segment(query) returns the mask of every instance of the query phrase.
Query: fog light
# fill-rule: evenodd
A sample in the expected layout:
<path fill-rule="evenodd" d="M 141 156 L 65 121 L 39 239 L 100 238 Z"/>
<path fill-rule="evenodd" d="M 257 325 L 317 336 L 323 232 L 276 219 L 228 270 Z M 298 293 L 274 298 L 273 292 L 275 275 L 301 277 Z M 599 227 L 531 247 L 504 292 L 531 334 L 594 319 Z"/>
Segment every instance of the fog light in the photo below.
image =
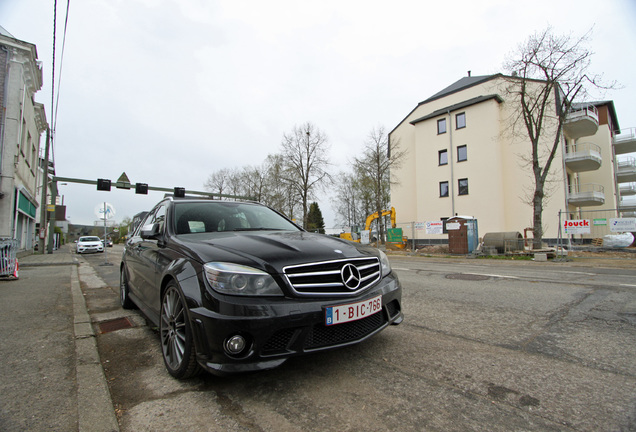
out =
<path fill-rule="evenodd" d="M 229 354 L 236 355 L 242 352 L 246 346 L 246 342 L 245 338 L 239 335 L 236 335 L 226 340 L 225 345 L 226 350 Z"/>

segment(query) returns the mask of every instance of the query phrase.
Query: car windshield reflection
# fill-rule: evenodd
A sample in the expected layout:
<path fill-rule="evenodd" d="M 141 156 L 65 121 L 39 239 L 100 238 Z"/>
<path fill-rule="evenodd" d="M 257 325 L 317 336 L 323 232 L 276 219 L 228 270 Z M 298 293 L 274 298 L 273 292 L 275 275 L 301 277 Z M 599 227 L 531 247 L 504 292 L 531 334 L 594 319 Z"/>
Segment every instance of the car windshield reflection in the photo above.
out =
<path fill-rule="evenodd" d="M 195 233 L 250 231 L 300 231 L 297 226 L 276 212 L 266 207 L 249 203 L 244 203 L 218 202 L 189 202 L 175 203 L 175 224 L 174 229 L 177 235 Z"/>

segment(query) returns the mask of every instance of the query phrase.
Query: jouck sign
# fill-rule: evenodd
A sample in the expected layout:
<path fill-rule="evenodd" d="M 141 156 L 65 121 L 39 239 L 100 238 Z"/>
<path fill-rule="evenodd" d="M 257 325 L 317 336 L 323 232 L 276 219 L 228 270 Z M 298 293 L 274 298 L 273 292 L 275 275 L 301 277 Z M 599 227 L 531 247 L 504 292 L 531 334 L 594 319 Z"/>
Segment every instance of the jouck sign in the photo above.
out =
<path fill-rule="evenodd" d="M 591 232 L 590 229 L 591 223 L 590 225 L 590 220 L 584 219 L 586 220 L 565 220 L 564 225 L 565 234 L 587 234 Z"/>

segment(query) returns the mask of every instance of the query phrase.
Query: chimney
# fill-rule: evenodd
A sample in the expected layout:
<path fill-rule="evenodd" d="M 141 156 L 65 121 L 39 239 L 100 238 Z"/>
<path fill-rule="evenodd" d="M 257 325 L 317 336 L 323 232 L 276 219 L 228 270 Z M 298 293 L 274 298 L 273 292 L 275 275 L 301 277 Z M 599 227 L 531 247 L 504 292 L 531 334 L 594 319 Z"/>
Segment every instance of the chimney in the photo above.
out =
<path fill-rule="evenodd" d="M 471 72 L 469 69 L 468 73 L 468 77 L 471 77 Z"/>

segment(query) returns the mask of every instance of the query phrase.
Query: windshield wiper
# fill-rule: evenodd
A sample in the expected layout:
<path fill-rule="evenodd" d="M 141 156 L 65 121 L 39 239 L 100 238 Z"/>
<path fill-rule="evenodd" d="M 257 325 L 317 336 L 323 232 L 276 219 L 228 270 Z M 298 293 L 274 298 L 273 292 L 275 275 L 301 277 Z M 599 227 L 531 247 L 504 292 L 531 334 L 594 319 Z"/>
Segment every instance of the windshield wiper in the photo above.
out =
<path fill-rule="evenodd" d="M 230 230 L 233 231 L 281 231 L 284 229 L 274 228 L 269 228 L 262 227 L 258 228 L 237 228 Z"/>

